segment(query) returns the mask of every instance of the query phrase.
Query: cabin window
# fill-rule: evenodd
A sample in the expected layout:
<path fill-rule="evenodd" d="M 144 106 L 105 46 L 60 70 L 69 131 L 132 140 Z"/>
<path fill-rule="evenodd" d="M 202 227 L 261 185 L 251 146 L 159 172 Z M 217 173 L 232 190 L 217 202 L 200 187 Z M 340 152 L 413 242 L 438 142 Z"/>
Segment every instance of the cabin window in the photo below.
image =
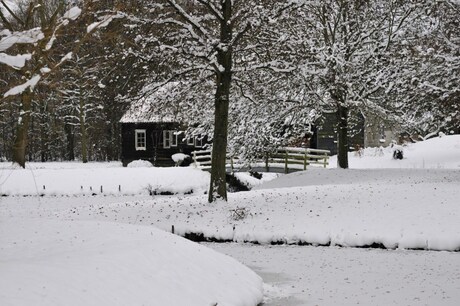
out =
<path fill-rule="evenodd" d="M 164 130 L 163 133 L 163 147 L 166 148 L 170 148 L 171 146 L 171 142 L 172 138 L 171 135 L 172 135 L 171 131 L 167 130 Z"/>
<path fill-rule="evenodd" d="M 187 139 L 187 145 L 193 146 L 195 142 L 194 141 L 194 137 L 190 137 L 188 138 Z"/>
<path fill-rule="evenodd" d="M 205 137 L 200 136 L 196 136 L 194 139 L 195 144 L 194 142 L 195 147 L 201 148 L 202 146 L 203 148 L 203 138 Z"/>
<path fill-rule="evenodd" d="M 146 130 L 144 129 L 136 129 L 135 132 L 135 146 L 136 150 L 146 150 Z"/>
<path fill-rule="evenodd" d="M 179 142 L 179 136 L 182 132 L 181 131 L 173 130 L 164 130 L 163 133 L 163 147 L 166 148 L 177 147 Z"/>
<path fill-rule="evenodd" d="M 173 147 L 177 147 L 178 143 L 178 139 L 180 132 L 176 131 L 171 131 L 171 146 Z"/>
<path fill-rule="evenodd" d="M 380 134 L 379 142 L 381 143 L 385 143 L 386 139 L 385 131 L 385 127 L 382 123 L 379 127 L 379 136 Z"/>

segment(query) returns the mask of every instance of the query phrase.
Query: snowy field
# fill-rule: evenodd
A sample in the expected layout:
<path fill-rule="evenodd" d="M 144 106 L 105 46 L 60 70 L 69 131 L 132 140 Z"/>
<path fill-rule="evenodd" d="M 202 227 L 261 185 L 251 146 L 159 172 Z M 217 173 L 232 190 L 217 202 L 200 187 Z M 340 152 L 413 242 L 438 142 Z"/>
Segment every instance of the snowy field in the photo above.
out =
<path fill-rule="evenodd" d="M 192 168 L 123 168 L 117 163 L 80 164 L 76 163 L 32 163 L 24 170 L 0 162 L 0 208 L 0 305 L 216 305 L 256 305 L 262 300 L 262 283 L 259 277 L 236 261 L 175 236 L 161 232 L 156 227 L 182 235 L 193 233 L 209 238 L 240 242 L 249 241 L 263 244 L 258 246 L 247 244 L 205 244 L 218 251 L 232 256 L 256 271 L 264 279 L 265 305 L 456 305 L 460 299 L 460 251 L 460 236 L 460 135 L 438 138 L 404 147 L 404 160 L 393 160 L 391 149 L 366 149 L 360 157 L 350 152 L 350 170 L 312 169 L 278 177 L 271 175 L 258 182 L 244 174 L 238 176 L 256 186 L 252 191 L 230 194 L 228 203 L 207 204 L 204 193 L 209 179 L 208 174 Z M 148 195 L 150 191 L 175 193 L 173 196 Z M 270 243 L 296 244 L 271 247 Z"/>
<path fill-rule="evenodd" d="M 460 170 L 460 135 L 443 136 L 441 137 L 436 137 L 426 141 L 402 146 L 404 153 L 404 160 L 394 160 L 391 158 L 393 151 L 391 147 L 383 148 L 367 148 L 363 150 L 362 154 L 352 153 L 349 154 L 349 162 L 350 168 L 372 169 L 377 168 L 401 168 L 424 169 L 453 169 Z M 335 168 L 337 163 L 335 155 L 330 160 L 330 167 Z"/>
<path fill-rule="evenodd" d="M 232 258 L 174 235 L 150 227 L 100 222 L 68 222 L 39 219 L 25 219 L 21 220 L 3 220 L 0 224 L 1 241 L 0 254 L 0 305 L 207 305 L 256 305 L 262 298 L 262 281 L 259 276 Z"/>
<path fill-rule="evenodd" d="M 5 162 L 0 164 L 0 195 L 25 195 L 74 196 L 100 194 L 105 195 L 118 195 L 116 196 L 147 194 L 151 191 L 158 193 L 165 192 L 174 193 L 194 193 L 203 194 L 208 187 L 210 174 L 193 168 L 176 168 L 131 167 L 123 168 L 121 162 L 99 163 L 88 163 L 84 164 L 75 162 L 59 163 L 55 162 L 49 163 L 30 163 L 23 169 Z"/>

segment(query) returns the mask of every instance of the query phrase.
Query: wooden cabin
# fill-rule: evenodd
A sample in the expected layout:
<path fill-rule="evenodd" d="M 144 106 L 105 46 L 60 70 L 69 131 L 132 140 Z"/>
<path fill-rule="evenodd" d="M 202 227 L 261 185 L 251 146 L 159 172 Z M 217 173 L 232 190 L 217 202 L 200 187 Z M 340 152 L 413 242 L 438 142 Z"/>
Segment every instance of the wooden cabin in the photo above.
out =
<path fill-rule="evenodd" d="M 122 137 L 121 158 L 123 166 L 127 166 L 130 162 L 137 160 L 145 160 L 151 162 L 154 166 L 165 167 L 177 165 L 172 158 L 172 154 L 181 153 L 191 156 L 191 152 L 203 149 L 206 143 L 207 138 L 200 136 L 189 138 L 185 138 L 185 128 L 173 114 L 155 111 L 155 105 L 147 99 L 143 99 L 134 102 L 120 120 Z M 190 164 L 191 158 L 186 160 L 180 165 L 185 166 Z"/>
<path fill-rule="evenodd" d="M 197 137 L 185 139 L 185 134 L 181 129 L 181 124 L 174 122 L 162 122 L 121 122 L 122 142 L 122 152 L 121 159 L 124 166 L 135 160 L 143 160 L 150 161 L 154 166 L 165 167 L 176 165 L 171 156 L 177 153 L 182 153 L 191 156 L 191 152 L 202 149 L 205 143 L 204 139 Z M 189 165 L 192 159 L 183 161 L 182 166 Z"/>
<path fill-rule="evenodd" d="M 371 147 L 386 147 L 399 140 L 399 131 L 398 126 L 393 123 L 386 122 L 371 113 L 364 116 L 360 113 L 350 113 L 349 120 L 349 151 L 355 151 L 362 148 Z M 309 142 L 309 147 L 316 149 L 321 149 L 330 150 L 332 155 L 337 154 L 337 128 L 338 120 L 335 112 L 326 112 L 318 121 L 316 125 L 312 127 L 312 136 Z"/>
<path fill-rule="evenodd" d="M 312 136 L 309 142 L 309 147 L 315 149 L 329 150 L 332 156 L 333 155 L 337 154 L 337 123 L 338 125 L 337 114 L 334 112 L 323 113 L 323 116 L 316 125 L 312 127 Z M 353 151 L 365 147 L 365 130 L 364 117 L 360 114 L 350 118 L 349 125 L 349 151 Z"/>

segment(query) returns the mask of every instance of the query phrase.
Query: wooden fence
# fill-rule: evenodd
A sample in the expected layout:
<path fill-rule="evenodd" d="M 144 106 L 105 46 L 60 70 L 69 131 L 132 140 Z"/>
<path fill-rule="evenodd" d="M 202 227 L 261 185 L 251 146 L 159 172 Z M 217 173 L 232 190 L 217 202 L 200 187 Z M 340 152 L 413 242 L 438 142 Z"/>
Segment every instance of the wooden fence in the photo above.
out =
<path fill-rule="evenodd" d="M 262 169 L 259 171 L 266 171 L 268 172 L 283 169 L 285 174 L 293 171 L 306 170 L 309 165 L 321 166 L 326 168 L 329 162 L 330 150 L 324 150 L 305 148 L 280 148 L 273 154 L 267 154 L 267 156 L 259 161 L 254 163 L 249 166 L 240 162 L 238 158 L 229 156 L 227 158 L 227 169 L 230 171 L 247 169 Z M 211 168 L 211 156 L 212 150 L 192 151 L 193 164 L 197 167 L 205 170 Z"/>

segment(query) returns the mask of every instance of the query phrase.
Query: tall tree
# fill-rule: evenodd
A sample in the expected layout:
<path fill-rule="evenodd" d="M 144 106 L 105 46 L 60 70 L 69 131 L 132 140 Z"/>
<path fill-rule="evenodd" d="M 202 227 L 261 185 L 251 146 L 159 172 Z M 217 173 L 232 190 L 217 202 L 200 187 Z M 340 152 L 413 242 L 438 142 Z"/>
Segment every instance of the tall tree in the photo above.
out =
<path fill-rule="evenodd" d="M 302 21 L 297 29 L 303 30 L 302 41 L 303 45 L 302 52 L 305 59 L 305 67 L 303 76 L 307 81 L 306 87 L 316 87 L 316 98 L 321 101 L 325 108 L 336 112 L 337 119 L 338 167 L 343 168 L 348 168 L 348 158 L 349 112 L 354 109 L 364 113 L 369 112 L 381 113 L 385 111 L 385 89 L 386 83 L 381 79 L 386 77 L 383 68 L 383 58 L 388 55 L 389 49 L 396 39 L 402 40 L 405 29 L 410 26 L 410 22 L 418 12 L 418 3 L 408 3 L 397 0 L 385 1 L 360 1 L 326 0 L 324 1 L 311 1 L 304 6 Z"/>
<path fill-rule="evenodd" d="M 448 133 L 460 133 L 460 34 L 457 29 L 460 25 L 458 15 L 460 11 L 460 3 L 448 0 L 438 2 L 425 6 L 424 13 L 419 19 L 413 22 L 408 35 L 412 39 L 407 39 L 392 48 L 394 67 L 391 72 L 391 81 L 394 85 L 391 92 L 399 108 L 401 120 L 404 130 L 410 134 L 419 134 L 423 140 L 441 132 Z"/>
<path fill-rule="evenodd" d="M 0 11 L 0 19 L 4 29 L 0 34 L 0 52 L 8 50 L 8 54 L 4 53 L 0 54 L 0 62 L 9 66 L 12 76 L 16 73 L 17 77 L 9 77 L 7 91 L 3 93 L 3 98 L 12 101 L 20 97 L 17 125 L 12 157 L 13 161 L 24 167 L 33 102 L 37 99 L 34 92 L 42 85 L 54 89 L 58 88 L 53 81 L 59 82 L 53 78 L 57 76 L 60 69 L 98 29 L 107 27 L 116 16 L 113 11 L 101 12 L 95 16 L 91 12 L 93 1 L 79 1 L 84 7 L 85 13 L 88 18 L 84 18 L 90 26 L 75 27 L 82 31 L 72 32 L 67 31 L 69 24 L 76 25 L 76 20 L 81 14 L 82 10 L 75 6 L 69 9 L 67 1 L 59 0 L 48 1 L 38 0 L 26 1 L 27 5 L 25 9 L 20 9 L 18 15 L 3 0 L 0 5 L 6 8 Z M 9 17 L 4 14 L 5 10 L 9 13 Z M 13 87 L 13 82 L 19 85 Z"/>
<path fill-rule="evenodd" d="M 56 34 L 72 20 L 76 19 L 82 11 L 76 7 L 64 12 L 63 2 L 58 3 L 58 6 L 53 9 L 50 14 L 47 14 L 46 7 L 42 0 L 38 1 L 30 1 L 24 16 L 21 20 L 11 9 L 6 8 L 12 16 L 15 22 L 10 22 L 0 10 L 0 16 L 6 29 L 2 32 L 3 36 L 0 42 L 0 51 L 14 50 L 13 46 L 20 44 L 12 54 L 8 54 L 2 53 L 2 62 L 11 67 L 26 81 L 21 84 L 9 89 L 2 95 L 5 97 L 20 95 L 20 108 L 15 141 L 13 147 L 13 161 L 19 164 L 20 166 L 25 167 L 25 160 L 28 134 L 34 89 L 40 80 L 60 65 L 65 60 L 65 56 L 61 57 L 60 61 L 53 62 L 50 55 L 55 49 L 53 46 L 57 37 Z M 3 7 L 7 7 L 6 2 L 2 2 Z"/>
<path fill-rule="evenodd" d="M 100 29 L 85 40 L 73 57 L 61 71 L 59 91 L 64 94 L 64 104 L 61 109 L 66 119 L 67 131 L 76 129 L 76 138 L 68 137 L 69 150 L 72 142 L 79 143 L 81 148 L 86 141 L 86 150 L 76 150 L 77 156 L 84 160 L 115 160 L 119 159 L 120 129 L 118 122 L 125 110 L 130 96 L 138 90 L 146 75 L 153 67 L 145 59 L 148 55 L 138 51 L 144 47 L 136 43 L 136 37 L 143 34 L 142 19 L 145 14 L 144 9 L 145 1 L 139 0 L 132 1 L 90 2 L 91 6 L 86 9 L 87 14 L 80 18 L 72 31 L 85 32 L 88 24 L 93 20 L 100 20 Z M 107 16 L 112 16 L 110 23 L 106 24 Z"/>
<path fill-rule="evenodd" d="M 290 1 L 286 4 L 273 1 L 257 1 L 203 0 L 189 1 L 166 0 L 155 3 L 153 13 L 158 16 L 153 23 L 164 27 L 156 37 L 157 53 L 167 60 L 159 63 L 157 70 L 157 78 L 165 83 L 173 81 L 181 84 L 171 97 L 176 100 L 176 105 L 182 119 L 187 120 L 190 126 L 199 125 L 195 132 L 206 131 L 212 138 L 212 167 L 208 201 L 213 202 L 219 199 L 227 200 L 225 175 L 226 155 L 228 147 L 229 121 L 229 112 L 231 105 L 241 99 L 250 101 L 256 88 L 251 88 L 249 78 L 254 76 L 251 71 L 291 72 L 289 64 L 282 59 L 278 60 L 268 57 L 266 40 L 267 36 L 259 38 L 260 33 L 268 34 L 268 29 L 264 33 L 261 29 L 268 25 L 294 5 Z M 212 108 L 214 112 L 211 121 L 203 117 Z M 279 31 L 271 31 L 276 33 L 276 40 L 280 39 Z M 257 84 L 257 88 L 265 85 Z"/>
<path fill-rule="evenodd" d="M 179 43 L 183 44 L 179 51 L 185 58 L 189 58 L 190 63 L 182 62 L 185 66 L 183 72 L 177 74 L 181 77 L 185 77 L 187 71 L 198 69 L 215 78 L 214 84 L 214 127 L 211 177 L 208 202 L 213 202 L 219 199 L 227 200 L 226 181 L 226 161 L 228 126 L 228 114 L 233 68 L 233 51 L 244 33 L 250 26 L 249 20 L 244 27 L 239 27 L 238 20 L 234 18 L 236 13 L 233 1 L 228 0 L 212 1 L 190 1 L 185 4 L 174 0 L 166 0 L 165 4 L 171 9 L 163 13 L 160 22 L 166 25 L 173 25 L 177 36 L 174 40 L 175 48 Z"/>

